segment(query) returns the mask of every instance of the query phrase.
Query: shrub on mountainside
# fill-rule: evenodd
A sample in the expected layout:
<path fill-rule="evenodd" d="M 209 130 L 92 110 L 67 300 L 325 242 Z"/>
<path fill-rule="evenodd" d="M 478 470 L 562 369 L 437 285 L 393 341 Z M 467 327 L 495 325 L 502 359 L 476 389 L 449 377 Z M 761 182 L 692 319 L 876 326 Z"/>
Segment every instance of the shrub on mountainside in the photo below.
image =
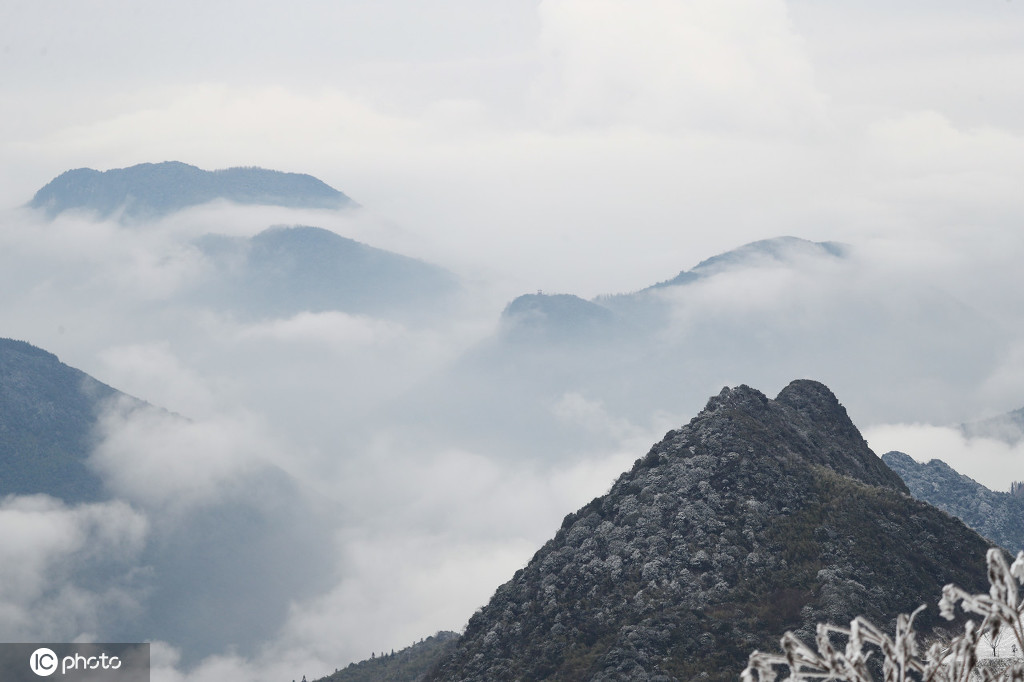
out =
<path fill-rule="evenodd" d="M 913 626 L 914 617 L 924 609 L 923 605 L 909 615 L 901 615 L 897 620 L 895 636 L 891 638 L 865 618 L 856 617 L 847 628 L 821 623 L 817 625 L 816 650 L 801 641 L 790 631 L 780 640 L 784 654 L 752 653 L 742 676 L 743 682 L 775 682 L 778 667 L 788 667 L 787 682 L 815 682 L 827 680 L 841 682 L 876 682 L 871 659 L 876 649 L 881 653 L 881 671 L 885 682 L 991 682 L 1024 682 L 1024 659 L 1014 656 L 1011 660 L 994 658 L 979 660 L 977 650 L 980 642 L 996 642 L 1007 638 L 1016 639 L 1013 652 L 1024 652 L 1024 603 L 1017 583 L 1024 585 L 1024 551 L 1020 552 L 1012 565 L 1008 565 L 1001 550 L 991 549 L 987 553 L 988 574 L 991 587 L 988 595 L 970 593 L 952 584 L 944 586 L 939 606 L 941 616 L 953 621 L 958 602 L 965 614 L 975 614 L 983 618 L 980 626 L 971 619 L 966 622 L 963 633 L 945 642 L 932 643 L 922 657 Z M 837 649 L 837 639 L 846 641 L 844 650 Z"/>

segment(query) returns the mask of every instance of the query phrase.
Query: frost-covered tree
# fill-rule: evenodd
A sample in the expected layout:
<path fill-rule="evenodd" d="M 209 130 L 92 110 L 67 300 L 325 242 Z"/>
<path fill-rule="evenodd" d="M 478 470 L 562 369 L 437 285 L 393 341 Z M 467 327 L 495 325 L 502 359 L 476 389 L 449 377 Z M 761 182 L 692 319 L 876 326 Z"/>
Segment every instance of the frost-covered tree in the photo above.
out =
<path fill-rule="evenodd" d="M 995 657 L 998 655 L 998 647 L 1004 640 L 1006 631 L 1005 627 L 1000 629 L 993 629 L 984 634 L 984 639 L 988 645 L 992 648 L 992 656 Z"/>
<path fill-rule="evenodd" d="M 976 652 L 982 637 L 998 642 L 1004 635 L 1016 639 L 1015 651 L 1024 651 L 1024 602 L 1017 583 L 1024 585 L 1024 551 L 1020 552 L 1012 565 L 1008 565 L 1000 550 L 990 549 L 987 555 L 988 575 L 991 587 L 988 595 L 971 594 L 952 584 L 944 586 L 939 604 L 940 614 L 948 620 L 953 620 L 958 602 L 964 612 L 982 617 L 981 625 L 968 619 L 962 633 L 944 644 L 934 643 L 921 657 L 913 624 L 914 617 L 925 607 L 921 606 L 910 615 L 902 614 L 898 617 L 895 635 L 891 637 L 862 617 L 855 618 L 847 628 L 821 623 L 817 626 L 816 651 L 789 632 L 781 639 L 782 655 L 754 651 L 742 676 L 743 682 L 775 682 L 778 667 L 788 667 L 789 675 L 784 682 L 875 682 L 868 664 L 869 657 L 880 651 L 883 682 L 1024 682 L 1024 660 L 1015 660 L 1004 666 L 994 667 L 980 664 Z M 835 639 L 845 639 L 845 649 L 838 650 Z"/>

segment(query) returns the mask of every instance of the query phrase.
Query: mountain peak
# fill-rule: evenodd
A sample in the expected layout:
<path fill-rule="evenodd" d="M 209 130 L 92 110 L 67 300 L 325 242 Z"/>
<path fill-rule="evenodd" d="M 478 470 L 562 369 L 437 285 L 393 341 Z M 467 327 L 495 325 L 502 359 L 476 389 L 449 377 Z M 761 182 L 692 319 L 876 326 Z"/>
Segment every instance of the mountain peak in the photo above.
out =
<path fill-rule="evenodd" d="M 591 338 L 606 338 L 614 329 L 616 318 L 614 313 L 601 305 L 570 294 L 547 294 L 539 292 L 519 296 L 508 304 L 502 313 L 503 332 L 507 338 L 547 341 L 585 340 Z"/>
<path fill-rule="evenodd" d="M 799 411 L 803 409 L 811 409 L 826 407 L 831 411 L 840 410 L 845 414 L 845 410 L 833 392 L 824 384 L 815 380 L 799 379 L 791 382 L 777 395 L 776 400 L 793 407 Z"/>
<path fill-rule="evenodd" d="M 744 384 L 734 387 L 723 387 L 719 394 L 711 397 L 701 414 L 713 414 L 720 411 L 730 409 L 759 410 L 767 407 L 769 399 L 761 392 Z"/>
<path fill-rule="evenodd" d="M 780 236 L 751 242 L 726 252 L 715 255 L 700 262 L 690 270 L 684 270 L 674 277 L 651 286 L 647 289 L 654 289 L 685 284 L 735 268 L 786 263 L 790 263 L 801 258 L 843 259 L 849 255 L 850 247 L 844 243 L 830 241 L 818 242 L 791 236 Z"/>
<path fill-rule="evenodd" d="M 770 646 L 788 629 L 812 640 L 817 621 L 845 622 L 859 614 L 884 623 L 930 599 L 949 581 L 979 589 L 985 582 L 985 571 L 965 564 L 960 557 L 983 555 L 987 543 L 957 520 L 907 495 L 901 482 L 872 453 L 831 391 L 816 381 L 796 381 L 772 400 L 747 385 L 722 389 L 690 423 L 670 433 L 612 485 L 610 491 L 567 517 L 552 539 L 473 616 L 455 649 L 426 679 L 445 682 L 509 679 L 735 680 L 752 649 Z M 917 619 L 923 629 L 938 622 L 934 608 Z"/>
<path fill-rule="evenodd" d="M 248 238 L 208 234 L 195 242 L 216 266 L 219 276 L 208 281 L 203 290 L 204 301 L 250 317 L 290 316 L 304 311 L 319 312 L 334 310 L 410 320 L 426 320 L 452 302 L 461 287 L 456 277 L 440 267 L 412 258 L 372 247 L 319 227 L 300 225 L 277 225 Z"/>
<path fill-rule="evenodd" d="M 709 400 L 705 409 L 684 428 L 700 434 L 711 434 L 718 442 L 749 441 L 762 444 L 763 450 L 781 458 L 799 459 L 808 465 L 825 466 L 843 475 L 850 476 L 870 485 L 889 487 L 902 492 L 908 492 L 904 483 L 869 447 L 850 418 L 846 410 L 829 388 L 820 382 L 809 380 L 795 380 L 785 387 L 773 401 L 760 392 L 748 386 L 727 387 Z"/>
<path fill-rule="evenodd" d="M 104 171 L 83 168 L 66 171 L 38 191 L 28 205 L 44 211 L 51 218 L 67 210 L 84 210 L 103 218 L 119 215 L 124 219 L 158 218 L 189 207 L 220 199 L 242 204 L 272 205 L 295 208 L 339 209 L 356 205 L 350 198 L 316 178 L 307 174 L 289 173 L 255 167 L 239 167 L 208 171 L 176 160 L 158 163 L 144 163 L 129 167 Z"/>
<path fill-rule="evenodd" d="M 41 348 L 35 346 L 25 341 L 9 338 L 0 338 L 0 356 L 5 356 L 13 354 L 32 357 L 53 363 L 59 363 L 59 358 L 54 354 Z"/>

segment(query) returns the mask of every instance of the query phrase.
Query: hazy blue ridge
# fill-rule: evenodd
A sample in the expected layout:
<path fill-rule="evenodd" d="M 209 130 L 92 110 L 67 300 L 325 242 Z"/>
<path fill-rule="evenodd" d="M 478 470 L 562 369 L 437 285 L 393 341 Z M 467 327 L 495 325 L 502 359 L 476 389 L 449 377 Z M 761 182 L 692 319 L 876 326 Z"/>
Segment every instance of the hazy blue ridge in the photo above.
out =
<path fill-rule="evenodd" d="M 503 331 L 507 338 L 540 342 L 585 342 L 589 339 L 608 340 L 608 335 L 616 333 L 616 326 L 620 321 L 615 313 L 601 305 L 570 294 L 547 294 L 539 293 L 519 296 L 507 305 L 502 314 Z"/>
<path fill-rule="evenodd" d="M 719 273 L 769 265 L 793 265 L 800 259 L 843 259 L 849 255 L 849 246 L 836 242 L 815 242 L 791 236 L 783 236 L 753 242 L 703 260 L 691 269 L 682 271 L 674 277 L 654 284 L 635 292 L 599 296 L 589 301 L 570 294 L 526 294 L 513 300 L 502 313 L 507 338 L 523 341 L 576 341 L 588 339 L 602 341 L 614 340 L 639 328 L 649 329 L 663 327 L 669 306 L 660 295 L 670 288 L 683 287 Z"/>
<path fill-rule="evenodd" d="M 195 242 L 214 264 L 214 273 L 198 290 L 201 301 L 251 317 L 277 317 L 293 315 L 302 311 L 319 312 L 334 310 L 377 316 L 431 317 L 461 289 L 457 278 L 445 269 L 419 260 L 369 246 L 318 227 L 304 226 L 277 226 L 263 231 L 251 238 L 208 235 Z"/>
<path fill-rule="evenodd" d="M 994 491 L 953 469 L 941 460 L 933 459 L 926 463 L 919 463 L 905 453 L 893 451 L 882 456 L 885 463 L 902 478 L 914 496 L 960 519 L 974 530 L 1015 554 L 1024 548 L 1024 494 L 1014 494 Z"/>
<path fill-rule="evenodd" d="M 972 438 L 989 438 L 1002 441 L 1014 446 L 1024 438 L 1024 407 L 992 418 L 962 424 L 960 428 L 965 437 Z"/>
<path fill-rule="evenodd" d="M 445 370 L 401 397 L 401 404 L 388 406 L 424 438 L 439 444 L 486 450 L 506 458 L 547 460 L 581 458 L 606 445 L 608 434 L 581 417 L 583 410 L 615 416 L 615 423 L 642 426 L 670 406 L 681 414 L 695 414 L 702 405 L 700 397 L 739 377 L 754 385 L 782 385 L 793 376 L 823 376 L 836 385 L 862 385 L 863 375 L 887 376 L 892 381 L 861 388 L 855 396 L 858 411 L 873 419 L 907 412 L 912 402 L 899 388 L 933 372 L 936 365 L 958 367 L 957 388 L 969 389 L 967 377 L 989 375 L 1009 337 L 991 318 L 933 287 L 915 293 L 913 309 L 884 305 L 851 284 L 849 264 L 855 252 L 844 244 L 779 237 L 748 244 L 703 260 L 672 284 L 652 285 L 632 293 L 599 296 L 589 300 L 567 292 L 526 292 L 506 305 L 495 333 L 481 340 Z M 892 347 L 914 347 L 914 353 L 895 356 Z M 953 326 L 960 331 L 956 336 L 944 333 Z M 652 273 L 648 281 L 655 282 L 661 273 Z"/>
<path fill-rule="evenodd" d="M 183 209 L 218 199 L 223 199 L 242 204 L 270 205 L 297 208 L 338 209 L 357 206 L 348 196 L 310 175 L 284 172 L 252 167 L 207 171 L 178 161 L 167 161 L 160 163 L 145 163 L 126 168 L 99 171 L 88 168 L 69 170 L 54 179 L 37 192 L 28 205 L 45 212 L 51 218 L 67 210 L 83 210 L 101 218 L 116 216 L 130 220 L 159 218 Z"/>
<path fill-rule="evenodd" d="M 839 242 L 816 242 L 792 236 L 782 236 L 752 242 L 726 252 L 705 259 L 689 270 L 684 270 L 671 279 L 656 283 L 647 289 L 656 289 L 664 287 L 682 285 L 729 269 L 769 263 L 783 264 L 791 261 L 798 257 L 819 257 L 839 259 L 849 256 L 850 246 Z"/>
<path fill-rule="evenodd" d="M 782 633 L 790 629 L 812 642 L 816 622 L 846 623 L 858 614 L 891 628 L 898 614 L 929 604 L 917 622 L 925 634 L 942 625 L 935 604 L 943 586 L 951 581 L 974 591 L 987 587 L 984 554 L 990 543 L 953 517 L 909 495 L 903 481 L 871 451 L 835 396 L 821 383 L 803 380 L 790 383 L 773 401 L 747 385 L 721 391 L 691 423 L 669 433 L 615 482 L 609 493 L 566 516 L 559 531 L 472 618 L 451 655 L 443 659 L 427 680 L 471 682 L 498 680 L 735 680 L 753 649 L 775 649 Z"/>
<path fill-rule="evenodd" d="M 0 338 L 0 495 L 46 493 L 70 503 L 99 500 L 103 496 L 101 480 L 87 467 L 86 461 L 92 449 L 96 421 L 107 400 L 127 396 L 81 372 L 60 362 L 57 356 L 22 341 Z"/>

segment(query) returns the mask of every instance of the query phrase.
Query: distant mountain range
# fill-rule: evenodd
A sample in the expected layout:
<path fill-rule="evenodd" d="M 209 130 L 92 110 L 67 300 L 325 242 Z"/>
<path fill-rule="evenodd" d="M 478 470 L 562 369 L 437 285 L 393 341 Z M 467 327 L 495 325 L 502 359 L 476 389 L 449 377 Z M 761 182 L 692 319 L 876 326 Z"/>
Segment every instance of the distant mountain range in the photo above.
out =
<path fill-rule="evenodd" d="M 969 526 L 1013 553 L 1024 550 L 1024 490 L 1019 493 L 996 492 L 957 472 L 941 460 L 933 459 L 926 463 L 920 463 L 904 453 L 893 451 L 882 456 L 883 461 L 901 477 L 916 498 L 927 502 L 962 520 Z"/>
<path fill-rule="evenodd" d="M 263 319 L 290 316 L 303 312 L 337 311 L 410 321 L 429 321 L 445 311 L 461 288 L 457 277 L 441 267 L 349 239 L 317 226 L 274 226 L 248 238 L 209 234 L 194 241 L 209 265 L 193 283 L 189 295 L 190 302 L 229 312 L 243 318 Z M 136 224 L 217 199 L 247 204 L 336 209 L 357 206 L 351 199 L 312 176 L 254 168 L 207 171 L 179 162 L 163 162 L 101 172 L 90 169 L 69 170 L 40 189 L 28 205 L 54 217 L 67 210 L 80 210 L 96 218 L 119 217 Z"/>
<path fill-rule="evenodd" d="M 782 385 L 792 376 L 820 376 L 834 386 L 859 386 L 855 405 L 868 418 L 926 418 L 912 412 L 917 402 L 902 394 L 901 387 L 938 365 L 956 366 L 961 377 L 987 376 L 1006 335 L 998 323 L 932 286 L 898 294 L 914 299 L 912 311 L 881 301 L 888 294 L 852 275 L 865 269 L 862 255 L 844 244 L 782 237 L 754 242 L 704 260 L 672 278 L 631 293 L 598 296 L 588 300 L 570 293 L 536 292 L 517 297 L 504 308 L 497 331 L 396 406 L 424 437 L 493 452 L 510 443 L 507 457 L 522 457 L 523 451 L 539 460 L 564 459 L 602 447 L 608 436 L 590 421 L 573 420 L 563 407 L 565 400 L 583 400 L 626 423 L 642 426 L 654 415 L 667 409 L 694 411 L 700 408 L 699 396 L 738 379 L 762 385 Z M 892 383 L 864 386 L 864 375 L 889 377 Z M 902 352 L 897 362 L 891 349 L 913 344 L 914 353 Z M 946 333 L 953 323 L 959 331 L 955 336 Z"/>
<path fill-rule="evenodd" d="M 460 288 L 456 277 L 440 267 L 354 241 L 321 228 L 306 226 L 281 226 L 268 229 L 250 238 L 207 235 L 196 242 L 213 266 L 211 275 L 196 288 L 197 300 L 252 317 L 282 317 L 304 311 L 319 312 L 334 310 L 377 316 L 431 317 Z"/>
<path fill-rule="evenodd" d="M 850 247 L 836 242 L 814 242 L 794 237 L 784 236 L 750 243 L 707 259 L 669 279 L 632 293 L 599 296 L 589 301 L 571 294 L 526 294 L 518 297 L 508 304 L 502 315 L 502 333 L 507 339 L 522 342 L 554 342 L 591 345 L 600 345 L 664 328 L 672 304 L 666 298 L 673 290 L 682 291 L 686 286 L 718 275 L 766 267 L 794 267 L 802 260 L 840 260 L 848 256 Z"/>
<path fill-rule="evenodd" d="M 686 286 L 716 276 L 738 271 L 769 267 L 796 267 L 801 260 L 840 260 L 848 256 L 850 247 L 834 242 L 816 242 L 787 236 L 753 242 L 707 259 L 669 279 L 632 293 L 599 296 L 589 301 L 570 294 L 526 294 L 515 299 L 504 309 L 502 331 L 506 337 L 520 341 L 556 341 L 600 345 L 629 334 L 649 333 L 664 326 L 671 305 L 666 298 L 673 290 L 682 291 Z"/>
<path fill-rule="evenodd" d="M 339 209 L 357 206 L 349 197 L 310 175 L 284 172 L 252 167 L 207 171 L 178 161 L 168 161 L 160 163 L 145 163 L 126 168 L 102 171 L 86 168 L 70 170 L 57 177 L 38 191 L 28 205 L 43 211 L 51 218 L 65 211 L 81 210 L 102 218 L 117 216 L 132 221 L 162 217 L 183 209 L 220 199 L 242 204 L 274 205 L 295 208 Z"/>

